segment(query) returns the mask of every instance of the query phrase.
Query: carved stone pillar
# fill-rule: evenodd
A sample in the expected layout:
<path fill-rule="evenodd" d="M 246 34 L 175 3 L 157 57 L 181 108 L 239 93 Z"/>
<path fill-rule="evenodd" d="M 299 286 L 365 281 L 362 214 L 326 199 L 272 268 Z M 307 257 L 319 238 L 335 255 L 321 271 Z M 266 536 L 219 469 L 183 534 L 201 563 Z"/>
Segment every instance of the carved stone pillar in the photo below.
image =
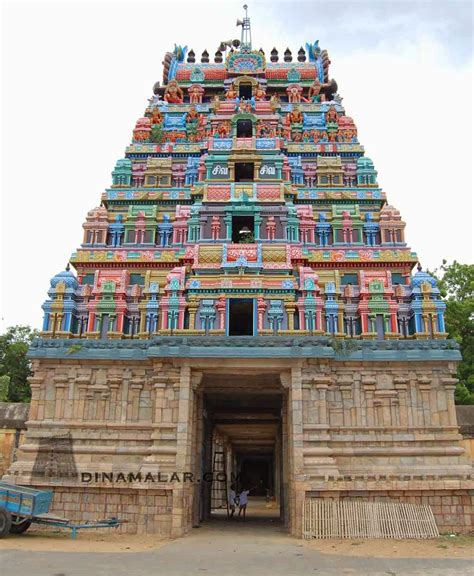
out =
<path fill-rule="evenodd" d="M 290 528 L 293 535 L 301 537 L 302 533 L 302 518 L 301 513 L 303 502 L 305 496 L 304 473 L 303 440 L 303 406 L 302 373 L 301 366 L 291 368 L 291 373 L 288 398 L 289 448 L 291 453 L 290 460 L 289 482 L 290 488 L 289 500 L 290 510 Z"/>
<path fill-rule="evenodd" d="M 324 376 L 319 376 L 314 379 L 314 383 L 319 395 L 318 402 L 318 423 L 322 426 L 328 426 L 328 416 L 327 395 L 327 391 L 331 381 L 330 377 Z"/>
<path fill-rule="evenodd" d="M 425 377 L 427 376 L 423 376 L 418 379 L 418 390 L 420 391 L 421 399 L 421 409 L 423 421 L 423 426 L 431 426 L 431 407 L 430 400 L 431 382 L 431 378 Z"/>
<path fill-rule="evenodd" d="M 41 386 L 44 380 L 44 377 L 39 377 L 32 376 L 28 380 L 31 390 L 31 399 L 30 410 L 28 420 L 30 421 L 39 420 L 38 411 L 40 398 L 40 394 Z"/>
<path fill-rule="evenodd" d="M 458 378 L 449 377 L 447 378 L 442 378 L 441 382 L 444 387 L 446 391 L 447 399 L 448 417 L 450 426 L 457 426 L 457 419 L 455 407 L 454 394 Z"/>
<path fill-rule="evenodd" d="M 130 393 L 129 404 L 129 412 L 128 419 L 136 423 L 139 419 L 140 395 L 144 385 L 145 380 L 143 378 L 135 377 L 130 380 L 129 395 Z"/>
<path fill-rule="evenodd" d="M 364 392 L 365 396 L 366 412 L 366 426 L 371 427 L 375 426 L 374 399 L 374 394 L 376 387 L 376 380 L 372 377 L 363 377 L 362 382 Z"/>
<path fill-rule="evenodd" d="M 164 475 L 174 472 L 176 467 L 175 463 L 176 459 L 176 424 L 170 421 L 166 421 L 168 401 L 167 397 L 169 390 L 173 387 L 166 374 L 159 373 L 152 379 L 153 389 L 152 431 L 151 436 L 152 443 L 149 456 L 145 457 L 140 470 L 143 474 L 150 473 L 155 474 L 160 472 Z"/>
<path fill-rule="evenodd" d="M 353 379 L 351 375 L 345 375 L 338 379 L 337 383 L 341 393 L 342 401 L 342 411 L 343 425 L 346 427 L 353 425 L 350 404 L 351 406 L 353 383 Z"/>
<path fill-rule="evenodd" d="M 55 385 L 54 415 L 54 420 L 63 420 L 64 416 L 64 412 L 66 396 L 66 390 L 68 382 L 67 376 L 59 375 L 53 378 Z"/>
<path fill-rule="evenodd" d="M 401 377 L 395 377 L 394 380 L 394 386 L 397 391 L 398 395 L 399 405 L 399 422 L 400 426 L 405 427 L 412 427 L 413 425 L 411 410 L 409 409 L 408 402 L 407 394 L 408 386 L 408 379 Z"/>
<path fill-rule="evenodd" d="M 192 457 L 194 422 L 193 423 L 195 391 L 196 381 L 192 382 L 191 375 L 191 368 L 187 366 L 181 366 L 180 373 L 178 404 L 178 414 L 176 438 L 176 470 L 181 476 L 185 473 L 192 473 Z M 192 507 L 191 503 L 193 492 L 192 484 L 182 482 L 176 484 L 173 488 L 173 511 L 171 536 L 181 536 L 192 526 Z"/>
<path fill-rule="evenodd" d="M 189 329 L 194 331 L 195 327 L 195 321 L 198 304 L 196 298 L 190 298 L 188 303 L 189 321 Z"/>
<path fill-rule="evenodd" d="M 284 305 L 286 310 L 287 316 L 288 330 L 293 331 L 294 331 L 294 315 L 296 307 L 296 305 L 293 301 L 289 303 L 285 303 Z"/>

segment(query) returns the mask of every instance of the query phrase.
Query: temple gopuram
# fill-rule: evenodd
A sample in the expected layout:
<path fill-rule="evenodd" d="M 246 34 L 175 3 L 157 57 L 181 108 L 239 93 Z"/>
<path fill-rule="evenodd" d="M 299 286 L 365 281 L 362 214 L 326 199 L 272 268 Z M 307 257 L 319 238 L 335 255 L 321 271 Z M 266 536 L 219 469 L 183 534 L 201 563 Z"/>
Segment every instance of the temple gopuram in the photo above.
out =
<path fill-rule="evenodd" d="M 28 352 L 34 369 L 28 431 L 5 480 L 54 490 L 53 512 L 78 520 L 116 516 L 127 519 L 126 531 L 181 536 L 225 506 L 231 480 L 275 502 L 288 532 L 301 538 L 303 532 L 303 507 L 308 498 L 419 503 L 430 505 L 440 531 L 468 532 L 472 527 L 472 469 L 460 443 L 454 404 L 455 374 L 460 355 L 457 344 L 445 338 L 444 305 L 434 278 L 420 267 L 417 256 L 406 243 L 404 220 L 378 184 L 377 171 L 359 141 L 356 124 L 346 111 L 331 73 L 328 53 L 315 42 L 305 43 L 296 53 L 258 50 L 252 45 L 248 15 L 241 22 L 241 39 L 222 42 L 213 55 L 178 46 L 164 56 L 163 74 L 131 134 L 131 142 L 113 169 L 111 184 L 85 219 L 82 242 L 67 267 L 52 278 L 44 310 L 43 330 Z"/>

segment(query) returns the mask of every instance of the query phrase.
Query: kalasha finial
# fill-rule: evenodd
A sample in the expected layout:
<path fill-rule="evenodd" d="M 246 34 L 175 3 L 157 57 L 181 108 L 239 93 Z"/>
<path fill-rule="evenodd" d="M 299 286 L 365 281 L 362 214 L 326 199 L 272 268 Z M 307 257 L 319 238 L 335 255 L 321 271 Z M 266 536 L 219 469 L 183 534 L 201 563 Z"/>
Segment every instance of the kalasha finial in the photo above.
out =
<path fill-rule="evenodd" d="M 417 271 L 420 272 L 422 271 L 422 267 L 420 262 L 418 262 L 417 267 Z"/>
<path fill-rule="evenodd" d="M 70 269 L 70 263 L 68 262 L 66 266 L 66 271 L 68 271 L 69 273 Z"/>

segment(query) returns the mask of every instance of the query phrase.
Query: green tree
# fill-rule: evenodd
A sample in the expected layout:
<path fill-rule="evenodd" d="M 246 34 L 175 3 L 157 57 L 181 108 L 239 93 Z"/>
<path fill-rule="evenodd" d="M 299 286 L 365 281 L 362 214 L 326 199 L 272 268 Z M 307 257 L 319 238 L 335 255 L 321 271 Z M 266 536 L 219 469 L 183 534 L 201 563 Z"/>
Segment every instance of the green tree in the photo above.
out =
<path fill-rule="evenodd" d="M 459 383 L 456 390 L 456 402 L 460 404 L 474 404 L 474 265 L 468 264 L 461 264 L 455 261 L 449 265 L 445 259 L 440 267 L 432 274 L 438 278 L 440 291 L 446 302 L 446 312 L 445 316 L 446 328 L 450 338 L 455 339 L 460 345 L 462 360 L 458 368 Z"/>
<path fill-rule="evenodd" d="M 0 376 L 0 402 L 7 402 L 8 400 L 8 393 L 10 378 L 6 375 L 2 375 L 4 376 Z"/>
<path fill-rule="evenodd" d="M 13 402 L 28 402 L 31 396 L 31 392 L 27 379 L 32 374 L 31 365 L 27 357 L 27 352 L 32 339 L 37 336 L 38 332 L 27 326 L 14 326 L 8 328 L 4 334 L 0 335 L 0 377 L 4 376 L 8 377 L 8 386 L 7 393 L 3 395 L 6 401 Z M 7 380 L 2 379 L 3 386 Z"/>

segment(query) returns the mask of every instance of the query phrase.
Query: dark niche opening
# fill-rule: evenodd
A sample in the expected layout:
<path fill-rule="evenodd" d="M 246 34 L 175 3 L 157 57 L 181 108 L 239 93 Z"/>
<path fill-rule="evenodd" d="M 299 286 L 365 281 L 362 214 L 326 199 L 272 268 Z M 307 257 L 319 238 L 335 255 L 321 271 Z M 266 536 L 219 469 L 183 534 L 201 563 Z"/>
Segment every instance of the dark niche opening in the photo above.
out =
<path fill-rule="evenodd" d="M 252 124 L 251 120 L 247 119 L 241 119 L 237 121 L 237 137 L 240 138 L 248 138 L 252 137 Z"/>
<path fill-rule="evenodd" d="M 252 336 L 254 332 L 253 319 L 253 299 L 230 299 L 229 304 L 229 336 Z"/>
<path fill-rule="evenodd" d="M 249 83 L 240 83 L 239 86 L 239 97 L 245 99 L 250 100 L 252 97 L 252 85 Z"/>
<path fill-rule="evenodd" d="M 254 216 L 232 216 L 232 243 L 253 243 L 255 239 L 254 236 Z"/>
<path fill-rule="evenodd" d="M 254 164 L 246 162 L 236 162 L 235 165 L 235 182 L 252 182 L 254 179 Z"/>

